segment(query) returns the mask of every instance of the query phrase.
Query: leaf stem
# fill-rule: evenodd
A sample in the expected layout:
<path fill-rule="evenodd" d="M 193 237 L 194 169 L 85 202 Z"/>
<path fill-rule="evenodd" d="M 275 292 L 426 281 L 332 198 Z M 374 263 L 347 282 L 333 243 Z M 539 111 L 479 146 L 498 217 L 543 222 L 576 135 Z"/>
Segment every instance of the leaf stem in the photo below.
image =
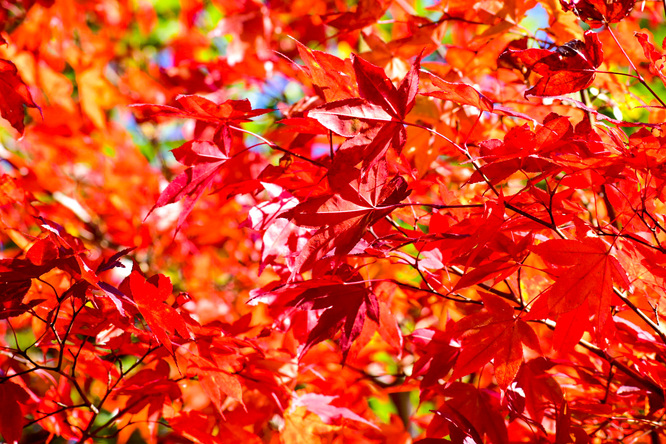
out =
<path fill-rule="evenodd" d="M 501 196 L 499 192 L 481 170 L 481 167 L 477 160 L 473 158 L 467 149 L 435 130 L 426 126 L 414 123 L 402 121 L 403 124 L 423 129 L 430 132 L 435 135 L 440 137 L 451 144 L 467 158 L 474 168 L 481 176 L 489 187 L 497 197 Z M 508 202 L 504 202 L 504 206 L 509 209 L 542 225 L 555 231 L 563 240 L 567 238 L 555 224 L 544 221 L 521 210 Z"/>
<path fill-rule="evenodd" d="M 454 204 L 450 205 L 446 204 L 440 204 L 422 203 L 419 202 L 415 203 L 400 203 L 389 206 L 392 208 L 411 207 L 427 207 L 437 209 L 453 209 L 476 208 L 481 208 L 485 205 L 481 204 Z"/>
<path fill-rule="evenodd" d="M 248 130 L 238 127 L 229 124 L 229 128 L 246 134 L 251 135 L 266 143 L 270 147 L 277 150 L 285 153 L 297 158 L 313 164 L 319 167 L 324 168 L 325 166 L 319 162 L 315 160 L 309 158 L 295 153 L 280 146 L 272 142 L 260 135 Z"/>
<path fill-rule="evenodd" d="M 450 300 L 454 302 L 465 303 L 469 303 L 477 305 L 484 305 L 481 301 L 470 299 L 460 299 L 447 295 L 445 295 L 435 290 L 425 288 L 421 288 L 413 285 L 401 282 L 394 279 L 388 279 L 388 281 L 393 283 L 399 286 L 411 289 L 411 290 L 424 292 L 435 295 L 444 299 Z"/>
<path fill-rule="evenodd" d="M 605 360 L 642 385 L 653 392 L 663 400 L 664 398 L 664 390 L 655 382 L 646 376 L 642 375 L 632 368 L 612 357 L 609 354 L 598 347 L 583 339 L 580 339 L 577 344 L 583 347 L 600 358 Z M 556 326 L 556 322 L 549 320 L 543 320 L 537 321 L 546 325 L 552 330 L 554 330 Z"/>
<path fill-rule="evenodd" d="M 663 343 L 666 344 L 666 335 L 658 325 L 629 299 L 625 293 L 614 287 L 613 290 L 616 295 L 633 311 L 645 322 L 651 327 L 660 338 Z"/>
<path fill-rule="evenodd" d="M 415 127 L 423 129 L 430 132 L 435 135 L 438 136 L 452 145 L 467 158 L 474 168 L 481 176 L 489 187 L 498 198 L 501 194 L 496 190 L 494 186 L 481 170 L 481 167 L 477 160 L 473 158 L 467 149 L 459 144 L 450 139 L 446 136 L 433 129 L 428 127 L 424 125 L 413 123 L 403 121 L 402 123 L 406 125 Z"/>

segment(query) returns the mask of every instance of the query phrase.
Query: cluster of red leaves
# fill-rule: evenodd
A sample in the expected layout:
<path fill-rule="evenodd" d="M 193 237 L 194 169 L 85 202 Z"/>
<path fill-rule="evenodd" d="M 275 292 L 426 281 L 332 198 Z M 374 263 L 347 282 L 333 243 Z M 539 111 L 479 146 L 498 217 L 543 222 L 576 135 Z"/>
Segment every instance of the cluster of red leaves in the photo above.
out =
<path fill-rule="evenodd" d="M 0 2 L 0 161 L 0 434 L 6 442 L 382 443 L 657 442 L 666 432 L 666 314 L 660 301 L 666 290 L 666 214 L 664 56 L 651 33 L 664 13 L 661 4 L 595 0 L 442 1 L 423 10 L 422 2 L 371 0 L 354 2 L 70 0 Z M 550 24 L 533 36 L 531 19 Z"/>

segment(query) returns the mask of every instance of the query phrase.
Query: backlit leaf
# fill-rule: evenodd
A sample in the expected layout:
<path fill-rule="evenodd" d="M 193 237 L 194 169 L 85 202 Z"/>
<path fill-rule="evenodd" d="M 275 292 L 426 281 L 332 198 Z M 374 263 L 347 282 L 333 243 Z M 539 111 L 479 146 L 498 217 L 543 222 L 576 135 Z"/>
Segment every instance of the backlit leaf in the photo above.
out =
<path fill-rule="evenodd" d="M 24 106 L 29 107 L 38 108 L 33 100 L 30 91 L 19 75 L 16 65 L 10 61 L 6 60 L 0 59 L 0 115 L 5 119 L 21 134 L 23 134 L 24 128 Z"/>
<path fill-rule="evenodd" d="M 534 86 L 526 91 L 524 95 L 547 96 L 553 96 L 576 92 L 589 86 L 595 78 L 595 69 L 599 67 L 604 59 L 600 41 L 594 31 L 586 31 L 585 36 L 585 41 L 573 40 L 553 50 L 539 49 L 509 50 L 502 56 L 513 61 L 517 65 L 533 71 L 541 76 Z"/>

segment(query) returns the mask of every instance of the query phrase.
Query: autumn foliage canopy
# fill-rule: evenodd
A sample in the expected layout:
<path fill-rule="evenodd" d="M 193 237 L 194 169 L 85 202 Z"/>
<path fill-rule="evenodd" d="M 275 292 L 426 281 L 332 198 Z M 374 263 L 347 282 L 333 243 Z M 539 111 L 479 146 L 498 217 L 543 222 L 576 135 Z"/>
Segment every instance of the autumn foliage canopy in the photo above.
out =
<path fill-rule="evenodd" d="M 666 261 L 666 66 L 664 2 L 623 0 L 270 0 L 0 0 L 0 434 L 5 442 L 102 443 L 493 443 L 654 443 L 666 441 Z"/>

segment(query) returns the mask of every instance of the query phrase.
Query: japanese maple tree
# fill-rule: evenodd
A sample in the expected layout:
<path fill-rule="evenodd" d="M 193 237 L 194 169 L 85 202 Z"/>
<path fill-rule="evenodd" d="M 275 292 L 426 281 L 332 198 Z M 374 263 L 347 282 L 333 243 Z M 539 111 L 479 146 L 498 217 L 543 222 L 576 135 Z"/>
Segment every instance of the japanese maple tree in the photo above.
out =
<path fill-rule="evenodd" d="M 0 437 L 9 443 L 422 443 L 657 443 L 666 440 L 666 290 L 666 73 L 664 2 L 623 0 L 380 0 L 336 1 L 0 0 Z"/>

